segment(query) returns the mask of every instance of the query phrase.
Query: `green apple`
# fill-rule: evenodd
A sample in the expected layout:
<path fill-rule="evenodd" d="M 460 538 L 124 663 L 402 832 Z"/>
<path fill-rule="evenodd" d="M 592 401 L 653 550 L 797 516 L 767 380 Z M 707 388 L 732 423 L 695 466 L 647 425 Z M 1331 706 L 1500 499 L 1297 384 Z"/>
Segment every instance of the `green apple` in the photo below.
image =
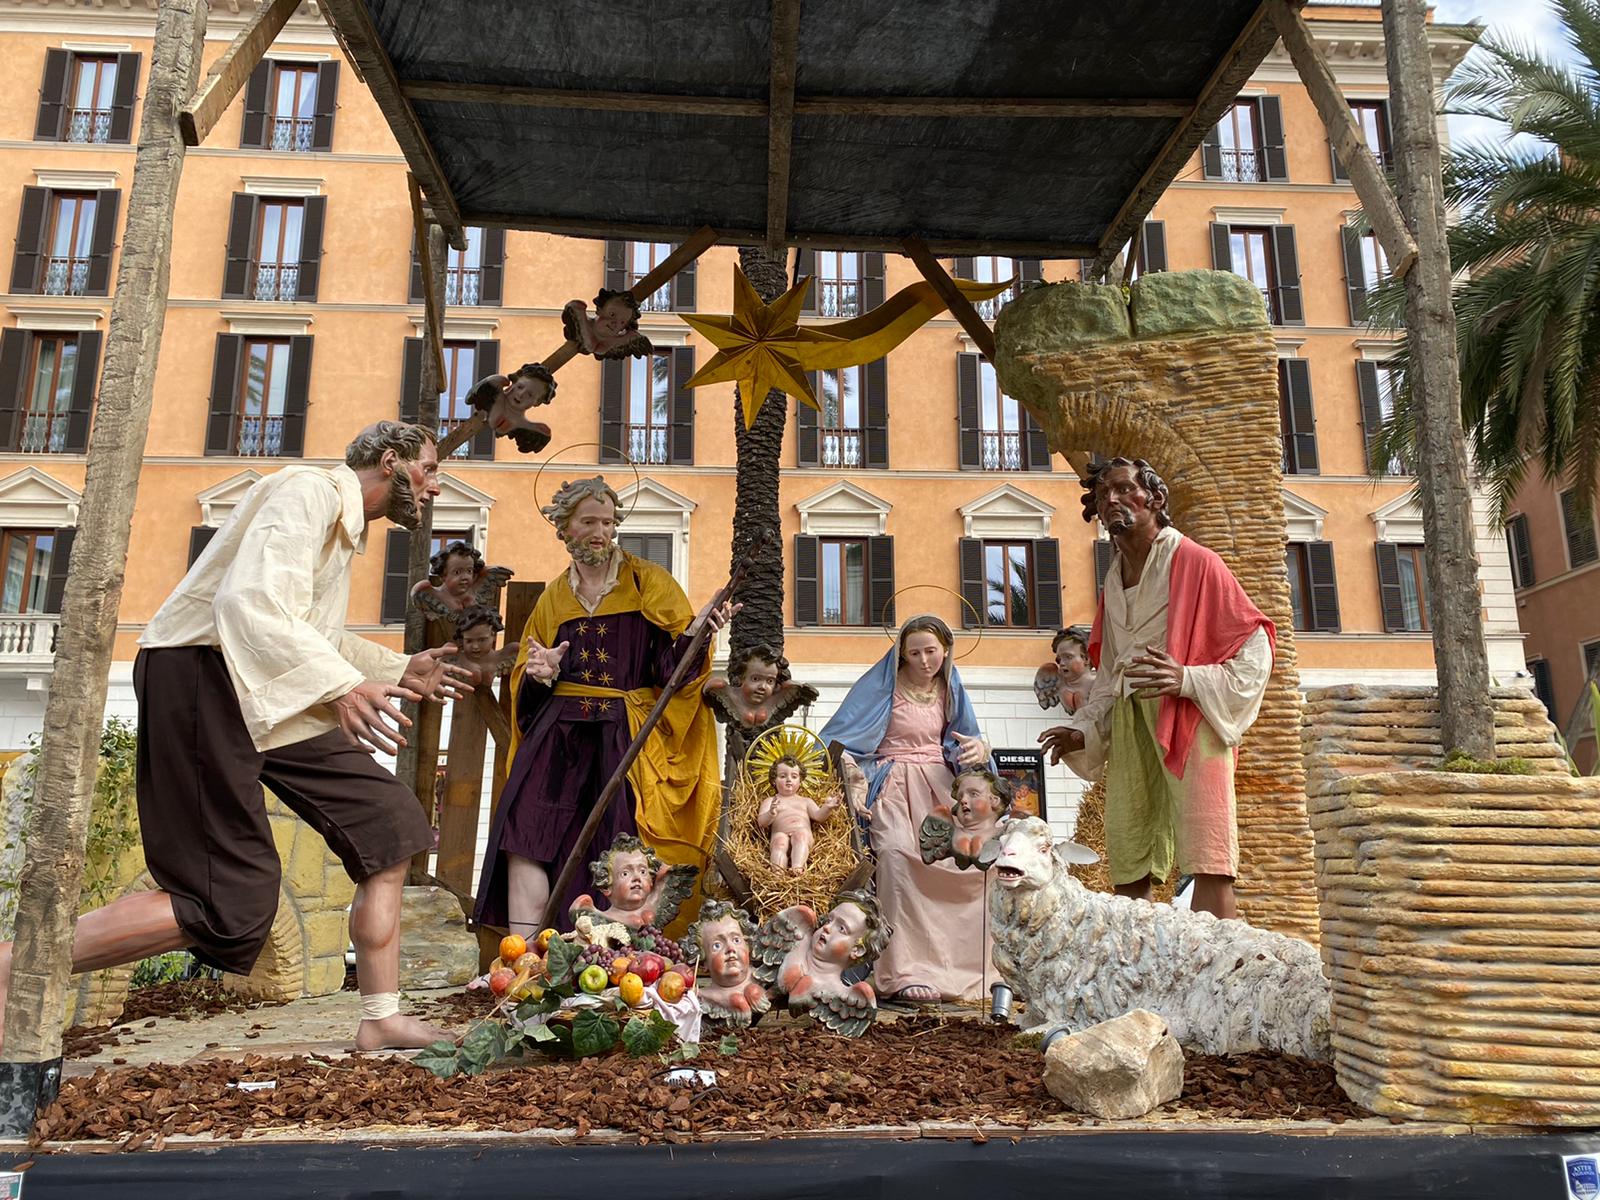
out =
<path fill-rule="evenodd" d="M 596 965 L 590 965 L 581 972 L 578 981 L 579 988 L 586 993 L 593 994 L 599 994 L 609 985 L 610 981 L 607 972 L 603 967 Z"/>

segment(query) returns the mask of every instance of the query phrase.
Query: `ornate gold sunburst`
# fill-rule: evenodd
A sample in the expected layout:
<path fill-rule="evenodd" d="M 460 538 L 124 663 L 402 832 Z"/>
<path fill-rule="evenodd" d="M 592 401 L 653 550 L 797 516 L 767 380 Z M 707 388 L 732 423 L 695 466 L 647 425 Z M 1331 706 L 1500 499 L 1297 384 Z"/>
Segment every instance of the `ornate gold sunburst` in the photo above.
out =
<path fill-rule="evenodd" d="M 773 728 L 759 735 L 751 744 L 745 755 L 743 769 L 745 776 L 754 784 L 764 783 L 768 772 L 774 763 L 785 756 L 792 756 L 799 760 L 809 779 L 824 773 L 831 775 L 832 769 L 825 747 L 815 733 L 801 726 L 785 724 Z"/>

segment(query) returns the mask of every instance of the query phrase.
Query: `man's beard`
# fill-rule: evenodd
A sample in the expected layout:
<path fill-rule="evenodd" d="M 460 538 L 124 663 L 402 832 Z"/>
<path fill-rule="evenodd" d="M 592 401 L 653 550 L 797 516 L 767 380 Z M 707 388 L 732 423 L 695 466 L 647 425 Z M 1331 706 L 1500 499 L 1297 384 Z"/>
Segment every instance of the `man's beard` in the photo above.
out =
<path fill-rule="evenodd" d="M 421 522 L 421 508 L 410 485 L 407 473 L 403 470 L 396 470 L 392 478 L 386 515 L 388 519 L 397 525 L 408 530 L 415 530 Z"/>
<path fill-rule="evenodd" d="M 605 564 L 609 559 L 614 546 L 608 542 L 603 550 L 596 550 L 585 541 L 568 540 L 566 544 L 569 554 L 576 563 L 587 566 L 600 566 Z"/>

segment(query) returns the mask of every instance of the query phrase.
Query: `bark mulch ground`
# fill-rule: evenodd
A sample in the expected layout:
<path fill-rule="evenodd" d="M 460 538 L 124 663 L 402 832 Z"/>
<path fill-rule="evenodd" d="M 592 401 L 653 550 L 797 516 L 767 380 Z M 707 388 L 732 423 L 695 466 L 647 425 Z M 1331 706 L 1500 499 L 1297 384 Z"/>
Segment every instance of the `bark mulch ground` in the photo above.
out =
<path fill-rule="evenodd" d="M 717 1072 L 717 1086 L 707 1089 L 668 1086 L 662 1061 L 613 1056 L 576 1062 L 540 1061 L 479 1076 L 441 1080 L 399 1058 L 357 1058 L 328 1062 L 305 1058 L 221 1060 L 98 1071 L 91 1077 L 68 1080 L 36 1129 L 35 1140 L 122 1140 L 128 1148 L 158 1148 L 174 1134 L 235 1138 L 266 1129 L 351 1130 L 383 1126 L 524 1131 L 536 1129 L 619 1130 L 642 1141 L 693 1141 L 708 1134 L 738 1131 L 776 1134 L 855 1126 L 978 1121 L 1024 1126 L 1044 1121 L 1079 1121 L 1043 1088 L 1041 1055 L 1009 1031 L 969 1021 L 901 1020 L 850 1043 L 806 1025 L 780 1024 L 747 1031 L 733 1055 L 721 1056 L 710 1042 L 692 1066 Z M 1157 1116 L 1345 1121 L 1366 1115 L 1342 1096 L 1328 1066 L 1259 1052 L 1230 1059 L 1189 1056 L 1183 1096 Z M 240 1091 L 240 1081 L 271 1079 L 270 1090 Z"/>
<path fill-rule="evenodd" d="M 150 1028 L 158 1017 L 187 1021 L 276 1005 L 252 1000 L 225 989 L 219 981 L 208 979 L 191 979 L 165 982 L 138 988 L 129 992 L 122 1015 L 111 1025 L 72 1026 L 63 1034 L 63 1055 L 68 1059 L 89 1057 L 109 1046 L 138 1042 L 136 1026 Z"/>

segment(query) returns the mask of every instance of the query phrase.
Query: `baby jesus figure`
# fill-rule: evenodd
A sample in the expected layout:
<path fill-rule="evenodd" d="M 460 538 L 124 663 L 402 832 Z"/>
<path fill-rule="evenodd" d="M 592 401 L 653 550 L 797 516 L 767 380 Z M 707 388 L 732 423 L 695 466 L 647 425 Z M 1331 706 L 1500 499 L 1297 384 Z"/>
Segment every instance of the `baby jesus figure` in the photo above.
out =
<path fill-rule="evenodd" d="M 921 857 L 930 865 L 945 858 L 952 858 L 960 869 L 975 866 L 987 871 L 998 855 L 997 833 L 1012 804 L 1012 794 L 1008 782 L 985 768 L 965 770 L 954 779 L 951 790 L 952 805 L 936 807 L 924 820 L 919 835 Z"/>
<path fill-rule="evenodd" d="M 1075 713 L 1086 700 L 1098 673 L 1089 665 L 1087 637 L 1080 626 L 1059 630 L 1051 642 L 1054 662 L 1043 665 L 1036 674 L 1034 688 L 1041 708 L 1048 709 L 1058 704 L 1068 713 Z"/>
<path fill-rule="evenodd" d="M 505 627 L 495 609 L 472 604 L 456 617 L 456 642 L 460 649 L 455 661 L 473 673 L 470 682 L 474 688 L 485 688 L 496 678 L 510 673 L 519 649 L 519 643 L 512 643 L 497 651 L 495 645 L 498 635 Z"/>
<path fill-rule="evenodd" d="M 602 288 L 594 299 L 595 317 L 588 317 L 588 307 L 580 300 L 572 300 L 563 309 L 563 326 L 567 339 L 578 344 L 582 351 L 598 359 L 618 359 L 649 356 L 653 349 L 651 343 L 639 330 L 640 303 L 628 290 L 618 291 Z"/>
<path fill-rule="evenodd" d="M 699 868 L 686 864 L 668 866 L 638 837 L 622 832 L 590 867 L 593 882 L 607 902 L 606 908 L 597 911 L 605 920 L 622 924 L 636 931 L 646 928 L 660 929 L 674 921 L 681 906 L 691 893 Z M 577 897 L 570 908 L 574 922 L 581 913 L 594 914 L 598 908 L 588 894 Z"/>
<path fill-rule="evenodd" d="M 813 843 L 813 825 L 826 821 L 840 806 L 841 798 L 837 793 L 827 796 L 820 805 L 801 791 L 808 773 L 799 759 L 792 755 L 785 755 L 772 763 L 768 773 L 768 784 L 774 791 L 762 801 L 757 816 L 758 827 L 769 831 L 769 860 L 772 865 L 798 873 L 804 871 Z"/>

